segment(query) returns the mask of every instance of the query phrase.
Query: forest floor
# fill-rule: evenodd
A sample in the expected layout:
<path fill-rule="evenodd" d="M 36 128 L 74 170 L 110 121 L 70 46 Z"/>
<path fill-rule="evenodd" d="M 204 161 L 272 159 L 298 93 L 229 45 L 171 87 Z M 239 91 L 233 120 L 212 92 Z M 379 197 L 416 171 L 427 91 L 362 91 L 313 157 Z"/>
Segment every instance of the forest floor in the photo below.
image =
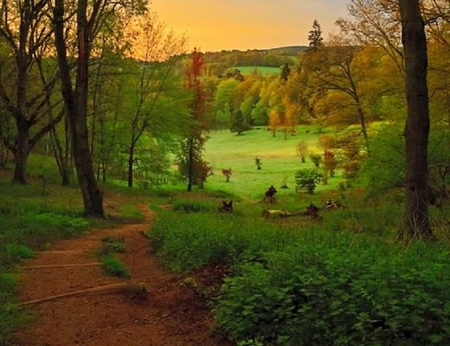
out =
<path fill-rule="evenodd" d="M 19 346 L 54 346 L 83 345 L 132 346 L 136 345 L 159 346 L 195 345 L 210 346 L 231 345 L 227 341 L 214 334 L 211 329 L 212 319 L 206 299 L 201 293 L 201 287 L 218 287 L 226 271 L 224 267 L 219 265 L 211 266 L 185 276 L 174 274 L 160 267 L 155 257 L 149 253 L 150 243 L 143 233 L 149 230 L 153 213 L 145 207 L 140 207 L 145 216 L 143 223 L 123 225 L 117 228 L 91 231 L 79 238 L 63 240 L 56 243 L 47 251 L 40 252 L 23 266 L 20 283 L 20 299 L 32 316 L 32 321 L 16 332 L 10 345 Z M 122 279 L 106 275 L 101 269 L 101 258 L 97 255 L 105 237 L 121 237 L 125 243 L 125 251 L 117 255 L 131 272 L 130 278 Z M 84 292 L 76 295 L 56 298 L 29 304 L 27 302 L 95 288 L 99 288 L 97 292 Z M 147 292 L 142 291 L 141 287 L 146 287 Z"/>

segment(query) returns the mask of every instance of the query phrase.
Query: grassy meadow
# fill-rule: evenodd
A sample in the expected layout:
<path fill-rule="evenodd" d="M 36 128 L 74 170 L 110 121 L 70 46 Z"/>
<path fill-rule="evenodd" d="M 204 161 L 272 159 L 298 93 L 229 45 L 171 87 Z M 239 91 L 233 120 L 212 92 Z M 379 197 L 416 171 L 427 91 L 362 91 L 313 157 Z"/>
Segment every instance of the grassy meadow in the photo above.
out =
<path fill-rule="evenodd" d="M 256 70 L 263 75 L 275 75 L 280 74 L 280 69 L 279 67 L 259 66 L 237 66 L 236 69 L 240 70 L 243 75 L 255 73 L 253 72 Z"/>
<path fill-rule="evenodd" d="M 286 345 L 291 346 L 314 345 L 390 345 L 395 346 L 450 345 L 450 236 L 447 208 L 431 208 L 433 227 L 439 242 L 400 244 L 395 238 L 402 223 L 403 197 L 400 192 L 384 196 L 382 202 L 366 200 L 363 186 L 353 183 L 354 188 L 338 189 L 339 183 L 344 181 L 339 172 L 326 186 L 320 183 L 314 195 L 295 192 L 294 174 L 297 170 L 314 166 L 309 159 L 303 164 L 295 151 L 298 141 L 307 140 L 310 152 L 319 152 L 318 139 L 324 132 L 313 126 L 299 126 L 295 137 L 278 131 L 275 137 L 264 127 L 254 129 L 239 136 L 226 130 L 213 132 L 206 146 L 205 158 L 215 169 L 202 190 L 195 187 L 193 192 L 187 193 L 185 184 L 173 184 L 144 189 L 138 183 L 132 190 L 112 181 L 102 185 L 108 217 L 104 220 L 95 220 L 82 217 L 81 197 L 76 186 L 60 187 L 53 158 L 34 155 L 30 158 L 29 186 L 11 185 L 11 169 L 0 171 L 0 266 L 0 345 L 5 344 L 16 326 L 26 323 L 27 318 L 16 305 L 17 284 L 20 277 L 17 265 L 34 255 L 34 251 L 51 247 L 55 239 L 78 236 L 89 230 L 139 218 L 138 204 L 147 203 L 158 215 L 147 234 L 151 241 L 151 250 L 168 269 L 186 274 L 201 267 L 220 263 L 227 264 L 231 274 L 222 284 L 220 296 L 210 296 L 207 287 L 203 295 L 211 298 L 215 330 L 225 335 L 237 345 Z M 322 208 L 328 197 L 338 198 L 345 208 L 332 212 L 320 211 L 320 220 L 312 220 L 305 216 L 263 219 L 260 213 L 267 208 L 285 209 L 291 211 L 303 210 L 312 201 Z M 278 189 L 276 205 L 259 203 L 270 184 Z M 223 199 L 236 201 L 233 214 L 218 213 L 217 208 Z M 116 273 L 117 265 L 112 257 L 105 264 L 105 271 Z M 227 183 L 220 170 L 230 168 L 234 172 Z M 262 160 L 262 170 L 256 170 L 255 156 Z M 47 180 L 46 187 L 38 176 L 43 174 Z M 285 181 L 289 189 L 280 188 Z"/>
<path fill-rule="evenodd" d="M 206 145 L 205 158 L 213 168 L 215 174 L 210 176 L 204 187 L 208 190 L 221 190 L 235 194 L 245 199 L 257 201 L 264 197 L 264 192 L 273 184 L 278 191 L 277 195 L 280 199 L 284 198 L 303 203 L 310 200 L 311 196 L 303 193 L 295 194 L 295 172 L 301 169 L 314 167 L 313 163 L 307 158 L 306 162 L 302 163 L 296 151 L 297 144 L 302 140 L 306 141 L 310 152 L 318 153 L 322 151 L 318 146 L 318 135 L 325 133 L 312 126 L 299 126 L 297 134 L 293 136 L 288 134 L 285 140 L 284 132 L 278 132 L 274 138 L 266 126 L 245 132 L 239 136 L 227 130 L 213 132 Z M 344 181 L 338 171 L 336 177 L 329 179 L 328 185 L 319 184 L 316 191 L 318 192 L 337 189 L 338 183 Z M 229 182 L 226 182 L 221 170 L 232 168 L 232 176 Z M 258 171 L 255 162 L 255 156 L 260 157 L 262 164 L 262 169 Z M 289 189 L 280 189 L 285 181 Z"/>

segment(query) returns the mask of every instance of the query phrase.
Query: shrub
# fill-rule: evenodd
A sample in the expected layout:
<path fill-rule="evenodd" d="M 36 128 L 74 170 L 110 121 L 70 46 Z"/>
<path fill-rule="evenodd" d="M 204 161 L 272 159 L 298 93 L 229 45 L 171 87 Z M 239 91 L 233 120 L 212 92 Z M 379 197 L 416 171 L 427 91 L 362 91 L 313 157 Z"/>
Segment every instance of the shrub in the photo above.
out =
<path fill-rule="evenodd" d="M 309 155 L 310 159 L 316 168 L 319 168 L 322 161 L 322 156 L 320 154 L 314 153 L 312 153 Z"/>
<path fill-rule="evenodd" d="M 11 261 L 16 262 L 22 259 L 33 258 L 34 254 L 32 249 L 24 245 L 16 244 L 7 244 L 5 248 L 5 253 L 6 255 Z"/>
<path fill-rule="evenodd" d="M 296 184 L 302 188 L 306 188 L 309 193 L 313 194 L 317 185 L 322 179 L 322 175 L 315 169 L 304 169 L 297 171 L 295 175 Z"/>
<path fill-rule="evenodd" d="M 265 344 L 313 345 L 447 345 L 450 341 L 450 307 L 446 288 L 450 283 L 449 266 L 441 262 L 447 255 L 442 250 L 438 256 L 420 245 L 405 253 L 393 246 L 389 247 L 354 239 L 343 234 L 339 236 L 307 239 L 284 251 L 268 253 L 264 256 L 262 263 L 245 263 L 240 266 L 235 277 L 227 278 L 222 289 L 223 295 L 214 310 L 217 326 L 234 340 L 261 340 Z"/>

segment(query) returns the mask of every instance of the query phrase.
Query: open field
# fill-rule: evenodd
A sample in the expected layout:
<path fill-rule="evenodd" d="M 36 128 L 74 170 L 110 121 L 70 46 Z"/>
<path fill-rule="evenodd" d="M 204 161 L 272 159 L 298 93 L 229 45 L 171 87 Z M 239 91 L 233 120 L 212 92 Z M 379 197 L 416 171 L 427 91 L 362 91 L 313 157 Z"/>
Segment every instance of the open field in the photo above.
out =
<path fill-rule="evenodd" d="M 262 66 L 237 66 L 235 68 L 240 70 L 243 75 L 250 74 L 257 70 L 262 74 L 265 75 L 270 75 L 279 74 L 280 72 L 280 68 L 276 67 Z"/>
<path fill-rule="evenodd" d="M 211 164 L 214 170 L 214 174 L 208 178 L 205 188 L 209 190 L 223 190 L 242 197 L 256 200 L 261 199 L 269 186 L 274 185 L 278 191 L 278 196 L 288 196 L 309 199 L 311 196 L 295 195 L 295 180 L 294 176 L 296 171 L 305 168 L 312 168 L 314 164 L 308 159 L 303 164 L 296 152 L 296 145 L 303 140 L 307 141 L 310 152 L 320 153 L 321 149 L 317 147 L 320 133 L 314 126 L 299 126 L 296 136 L 288 135 L 287 139 L 284 139 L 284 133 L 278 132 L 275 138 L 265 127 L 263 127 L 248 131 L 239 136 L 226 130 L 211 133 L 211 137 L 206 145 L 205 159 Z M 329 180 L 329 185 L 320 184 L 317 189 L 318 192 L 336 188 L 339 182 L 344 181 L 338 172 L 337 176 Z M 230 182 L 226 182 L 220 170 L 231 168 L 233 173 Z M 262 163 L 262 169 L 258 171 L 255 162 L 256 155 L 260 158 Z M 279 189 L 285 181 L 289 189 Z"/>

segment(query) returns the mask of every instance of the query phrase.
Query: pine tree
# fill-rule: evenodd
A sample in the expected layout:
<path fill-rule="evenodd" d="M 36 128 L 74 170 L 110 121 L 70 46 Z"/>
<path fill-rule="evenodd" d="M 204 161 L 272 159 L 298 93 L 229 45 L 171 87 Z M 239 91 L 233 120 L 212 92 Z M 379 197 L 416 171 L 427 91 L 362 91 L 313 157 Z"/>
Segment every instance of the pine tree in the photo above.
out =
<path fill-rule="evenodd" d="M 322 32 L 321 27 L 318 21 L 315 19 L 313 23 L 313 26 L 311 31 L 309 31 L 308 39 L 309 43 L 309 47 L 312 49 L 316 49 L 322 45 L 323 38 L 322 37 Z"/>

